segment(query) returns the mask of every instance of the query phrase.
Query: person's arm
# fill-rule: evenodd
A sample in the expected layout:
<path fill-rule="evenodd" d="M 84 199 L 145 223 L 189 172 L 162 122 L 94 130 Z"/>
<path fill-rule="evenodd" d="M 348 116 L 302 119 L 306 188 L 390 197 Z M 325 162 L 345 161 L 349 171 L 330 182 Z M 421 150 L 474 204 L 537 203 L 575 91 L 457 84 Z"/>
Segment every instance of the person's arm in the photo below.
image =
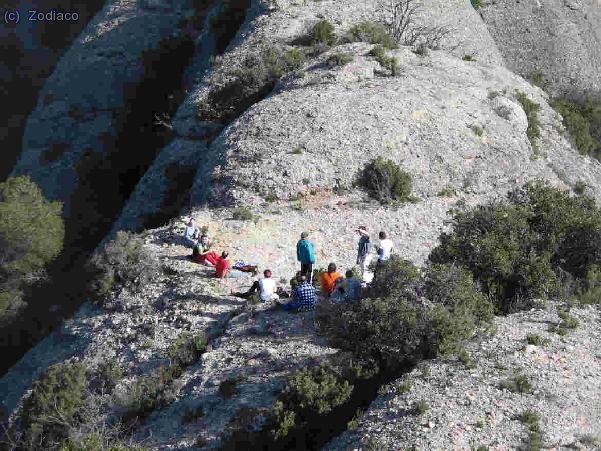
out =
<path fill-rule="evenodd" d="M 313 243 L 310 242 L 308 243 L 309 259 L 311 263 L 315 263 L 315 255 Z"/>
<path fill-rule="evenodd" d="M 298 242 L 297 243 L 297 259 L 298 261 L 302 261 L 301 258 L 301 241 L 300 241 Z"/>

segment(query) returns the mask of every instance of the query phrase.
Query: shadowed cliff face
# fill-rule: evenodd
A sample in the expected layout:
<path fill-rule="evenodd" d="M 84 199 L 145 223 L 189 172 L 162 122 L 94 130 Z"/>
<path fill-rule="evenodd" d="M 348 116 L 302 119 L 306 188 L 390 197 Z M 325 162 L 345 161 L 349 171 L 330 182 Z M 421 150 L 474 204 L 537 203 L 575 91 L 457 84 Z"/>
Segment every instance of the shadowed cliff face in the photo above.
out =
<path fill-rule="evenodd" d="M 21 12 L 21 21 L 17 24 L 2 24 L 0 31 L 0 95 L 3 100 L 0 109 L 0 145 L 2 149 L 2 155 L 0 167 L 0 180 L 4 179 L 9 173 L 21 150 L 22 137 L 27 116 L 34 107 L 39 90 L 63 52 L 83 29 L 89 20 L 105 4 L 104 0 L 92 0 L 84 2 L 71 0 L 55 0 L 51 1 L 37 0 L 12 0 L 3 3 L 2 13 L 8 10 Z M 71 21 L 28 21 L 29 11 L 52 11 L 77 12 L 79 20 Z"/>
<path fill-rule="evenodd" d="M 25 136 L 26 149 L 15 172 L 30 174 L 42 187 L 47 196 L 63 200 L 67 209 L 65 249 L 49 271 L 53 285 L 36 288 L 30 296 L 30 305 L 20 319 L 4 330 L 0 340 L 11 347 L 12 354 L 5 362 L 7 369 L 27 349 L 46 333 L 61 316 L 69 316 L 85 297 L 87 276 L 83 267 L 93 249 L 107 233 L 128 197 L 157 155 L 172 137 L 172 130 L 157 122 L 157 117 L 172 117 L 186 92 L 185 73 L 201 43 L 194 40 L 205 24 L 204 17 L 212 2 L 193 2 L 196 8 L 175 15 L 173 24 L 155 24 L 162 8 L 157 2 L 140 4 L 147 9 L 137 18 L 123 12 L 125 23 L 140 20 L 138 26 L 132 25 L 121 31 L 110 27 L 115 24 L 97 19 L 81 37 L 62 63 L 78 60 L 81 64 L 71 70 L 60 65 L 44 88 L 38 108 L 30 118 Z M 177 214 L 194 177 L 195 167 L 189 165 L 183 173 L 177 165 L 170 165 L 166 171 L 167 176 L 176 181 L 176 186 L 170 188 L 167 198 L 169 210 L 154 217 L 154 221 L 162 222 L 166 217 Z M 149 9 L 152 17 L 148 19 L 164 37 L 155 44 L 142 47 L 138 57 L 127 56 L 125 47 L 117 49 L 127 30 L 142 33 L 128 38 L 138 41 L 148 39 L 143 20 Z M 227 30 L 221 22 L 212 23 L 212 31 L 216 33 L 214 51 L 226 47 L 242 21 L 248 2 L 237 2 L 233 8 L 221 8 L 236 18 Z M 107 73 L 108 82 L 93 72 L 108 69 L 118 73 Z M 212 53 L 199 55 L 208 60 Z M 103 64 L 94 63 L 99 57 Z M 48 316 L 49 307 L 55 310 Z M 122 63 L 121 58 L 131 59 Z"/>

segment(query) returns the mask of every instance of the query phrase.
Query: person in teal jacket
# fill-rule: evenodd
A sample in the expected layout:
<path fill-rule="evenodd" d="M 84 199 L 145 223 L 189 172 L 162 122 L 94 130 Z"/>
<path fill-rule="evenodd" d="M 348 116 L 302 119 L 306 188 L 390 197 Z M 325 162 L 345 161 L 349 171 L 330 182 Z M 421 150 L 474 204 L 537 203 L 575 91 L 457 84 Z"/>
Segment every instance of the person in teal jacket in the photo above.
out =
<path fill-rule="evenodd" d="M 313 244 L 308 240 L 308 232 L 301 232 L 301 238 L 297 244 L 297 258 L 301 265 L 301 274 L 305 276 L 307 280 L 311 281 L 313 272 L 313 265 L 315 262 L 315 256 Z"/>

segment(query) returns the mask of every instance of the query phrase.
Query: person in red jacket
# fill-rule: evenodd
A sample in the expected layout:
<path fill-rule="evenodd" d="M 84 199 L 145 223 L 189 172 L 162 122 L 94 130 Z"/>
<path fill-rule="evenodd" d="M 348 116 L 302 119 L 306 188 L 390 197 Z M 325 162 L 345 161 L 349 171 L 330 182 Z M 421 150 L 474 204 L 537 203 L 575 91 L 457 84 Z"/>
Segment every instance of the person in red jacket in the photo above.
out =
<path fill-rule="evenodd" d="M 228 258 L 228 253 L 224 251 L 217 259 L 215 266 L 215 273 L 217 278 L 225 278 L 228 274 L 231 266 L 230 261 Z"/>

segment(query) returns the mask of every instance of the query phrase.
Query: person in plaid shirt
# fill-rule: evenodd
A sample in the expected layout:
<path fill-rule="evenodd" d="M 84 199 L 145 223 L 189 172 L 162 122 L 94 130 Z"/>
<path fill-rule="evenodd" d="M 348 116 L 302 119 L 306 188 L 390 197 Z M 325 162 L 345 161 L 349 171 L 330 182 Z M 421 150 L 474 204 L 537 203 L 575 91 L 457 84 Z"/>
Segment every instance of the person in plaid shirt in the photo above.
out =
<path fill-rule="evenodd" d="M 301 311 L 314 310 L 316 303 L 316 293 L 315 289 L 308 281 L 306 276 L 302 275 L 299 279 L 299 284 L 293 292 L 291 301 L 288 303 L 283 305 L 283 308 L 288 311 Z"/>

